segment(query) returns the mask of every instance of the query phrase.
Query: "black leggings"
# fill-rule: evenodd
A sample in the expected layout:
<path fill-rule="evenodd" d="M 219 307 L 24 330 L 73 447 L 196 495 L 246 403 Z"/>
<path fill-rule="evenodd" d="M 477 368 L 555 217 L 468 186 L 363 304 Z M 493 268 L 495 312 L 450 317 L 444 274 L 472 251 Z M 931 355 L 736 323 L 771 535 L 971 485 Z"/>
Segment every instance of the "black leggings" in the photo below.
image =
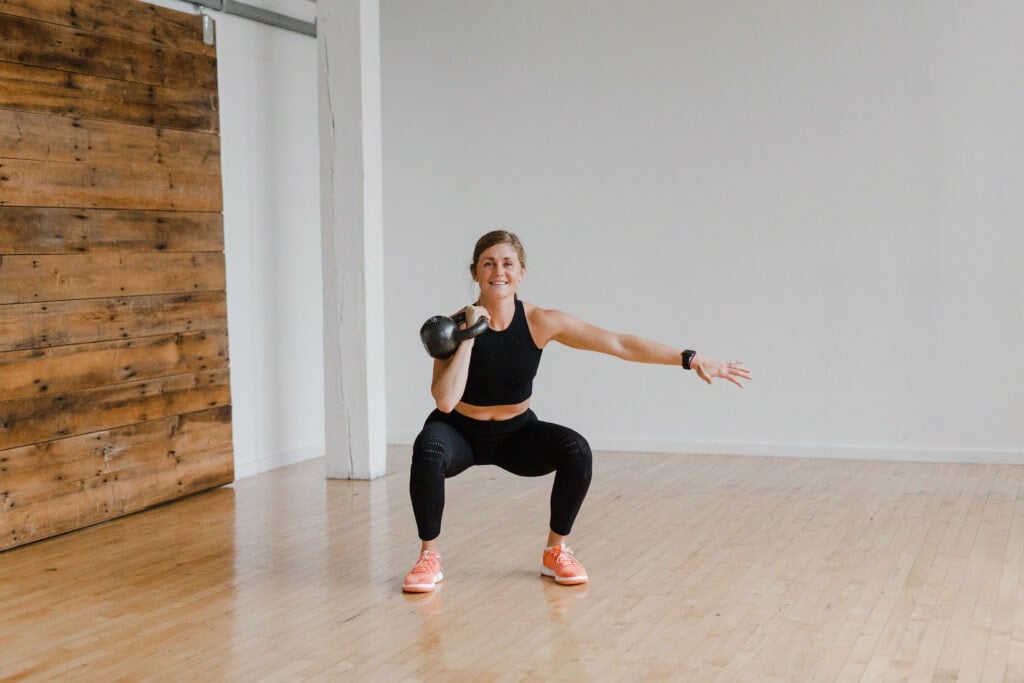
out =
<path fill-rule="evenodd" d="M 582 436 L 567 427 L 540 421 L 531 409 L 509 420 L 499 421 L 479 421 L 454 412 L 448 414 L 435 410 L 430 415 L 414 444 L 410 480 L 410 494 L 420 540 L 432 540 L 439 536 L 444 505 L 444 480 L 458 474 L 473 465 L 496 465 L 519 476 L 538 476 L 556 472 L 550 500 L 550 529 L 558 535 L 569 535 L 589 487 L 592 473 L 592 454 L 588 443 Z"/>

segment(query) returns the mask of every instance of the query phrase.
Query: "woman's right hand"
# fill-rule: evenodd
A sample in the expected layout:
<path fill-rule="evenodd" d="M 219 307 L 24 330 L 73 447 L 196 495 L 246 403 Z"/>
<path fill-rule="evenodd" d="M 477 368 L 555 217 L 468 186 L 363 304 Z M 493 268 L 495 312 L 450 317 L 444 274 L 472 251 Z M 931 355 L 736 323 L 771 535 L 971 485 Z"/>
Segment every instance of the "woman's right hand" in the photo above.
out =
<path fill-rule="evenodd" d="M 468 377 L 469 360 L 474 341 L 471 337 L 459 344 L 454 354 L 446 359 L 435 359 L 433 367 L 433 377 L 431 387 L 431 393 L 439 410 L 445 413 L 450 413 L 461 399 Z M 476 323 L 479 319 L 488 317 L 486 308 L 473 305 L 464 307 L 465 320 L 458 327 L 464 329 Z"/>
<path fill-rule="evenodd" d="M 466 317 L 464 327 L 470 327 L 476 323 L 481 318 L 489 318 L 488 310 L 484 307 L 471 304 L 465 307 L 463 311 Z"/>

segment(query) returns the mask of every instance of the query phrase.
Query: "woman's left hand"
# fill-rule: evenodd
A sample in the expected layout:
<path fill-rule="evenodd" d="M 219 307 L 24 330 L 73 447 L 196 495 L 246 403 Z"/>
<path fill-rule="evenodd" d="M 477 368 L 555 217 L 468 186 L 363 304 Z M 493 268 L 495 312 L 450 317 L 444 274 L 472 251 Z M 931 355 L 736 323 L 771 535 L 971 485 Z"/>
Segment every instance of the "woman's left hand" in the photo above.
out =
<path fill-rule="evenodd" d="M 751 380 L 750 371 L 744 367 L 742 361 L 718 361 L 706 358 L 697 353 L 692 359 L 690 365 L 700 378 L 711 385 L 714 378 L 720 378 L 731 382 L 741 388 L 744 386 L 740 379 Z"/>

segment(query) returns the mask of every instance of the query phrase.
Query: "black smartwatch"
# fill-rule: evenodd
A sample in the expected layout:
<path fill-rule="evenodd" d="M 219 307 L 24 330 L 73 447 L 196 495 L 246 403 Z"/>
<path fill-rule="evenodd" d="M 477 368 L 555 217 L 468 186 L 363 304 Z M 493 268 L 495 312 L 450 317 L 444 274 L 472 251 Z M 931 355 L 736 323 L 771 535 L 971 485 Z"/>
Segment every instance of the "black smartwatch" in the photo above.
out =
<path fill-rule="evenodd" d="M 691 362 L 693 358 L 696 354 L 696 351 L 687 349 L 689 350 L 685 350 L 681 353 L 681 357 L 682 367 L 686 370 L 691 370 Z"/>

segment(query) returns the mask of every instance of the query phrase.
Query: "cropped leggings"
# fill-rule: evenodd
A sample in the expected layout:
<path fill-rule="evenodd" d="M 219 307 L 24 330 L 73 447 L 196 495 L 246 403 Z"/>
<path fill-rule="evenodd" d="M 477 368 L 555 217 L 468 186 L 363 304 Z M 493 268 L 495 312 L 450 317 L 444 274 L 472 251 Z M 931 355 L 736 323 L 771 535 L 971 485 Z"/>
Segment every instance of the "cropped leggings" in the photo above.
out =
<path fill-rule="evenodd" d="M 538 476 L 556 472 L 550 499 L 550 529 L 558 535 L 569 535 L 588 489 L 592 474 L 592 454 L 588 443 L 581 435 L 566 427 L 538 420 L 532 410 L 505 421 L 478 421 L 455 412 L 445 413 L 435 410 L 428 417 L 414 444 L 410 478 L 410 494 L 420 540 L 432 540 L 439 536 L 445 499 L 445 479 L 456 475 L 474 465 L 496 465 L 519 476 Z"/>

